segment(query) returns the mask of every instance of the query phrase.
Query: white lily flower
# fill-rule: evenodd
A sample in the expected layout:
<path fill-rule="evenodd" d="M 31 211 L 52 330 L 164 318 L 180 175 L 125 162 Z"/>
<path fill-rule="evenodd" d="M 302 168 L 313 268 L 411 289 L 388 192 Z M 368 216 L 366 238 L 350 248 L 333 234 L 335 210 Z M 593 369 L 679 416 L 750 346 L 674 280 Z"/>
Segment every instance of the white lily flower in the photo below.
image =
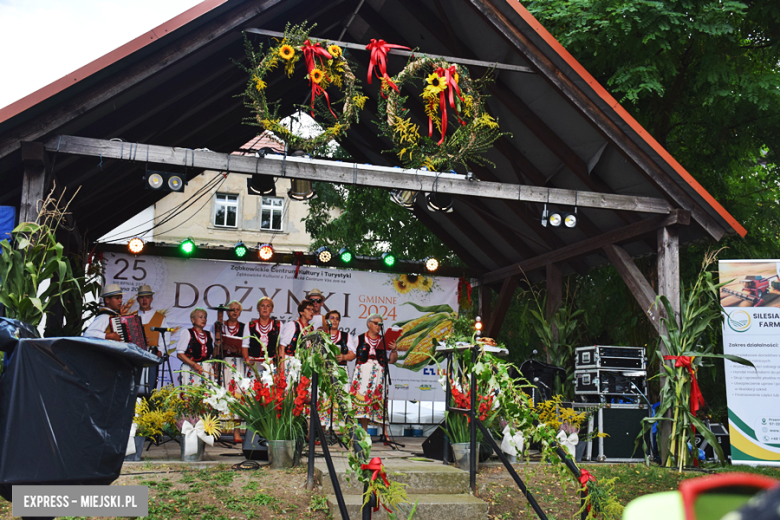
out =
<path fill-rule="evenodd" d="M 273 376 L 270 371 L 266 370 L 266 371 L 261 372 L 260 377 L 261 383 L 270 387 L 274 386 L 273 385 Z"/>
<path fill-rule="evenodd" d="M 238 376 L 238 385 L 242 392 L 246 392 L 253 386 L 253 382 L 251 378 L 245 377 L 242 376 L 237 374 Z"/>

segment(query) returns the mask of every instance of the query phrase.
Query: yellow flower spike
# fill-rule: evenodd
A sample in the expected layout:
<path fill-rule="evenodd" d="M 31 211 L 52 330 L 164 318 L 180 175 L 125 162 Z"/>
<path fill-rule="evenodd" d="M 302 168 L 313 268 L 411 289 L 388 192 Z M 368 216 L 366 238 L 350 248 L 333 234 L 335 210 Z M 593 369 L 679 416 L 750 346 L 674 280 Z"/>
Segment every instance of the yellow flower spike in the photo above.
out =
<path fill-rule="evenodd" d="M 279 51 L 279 55 L 284 59 L 289 61 L 293 58 L 295 54 L 295 50 L 292 46 L 288 45 L 282 45 Z"/>
<path fill-rule="evenodd" d="M 329 46 L 328 47 L 328 51 L 331 55 L 333 58 L 337 58 L 341 56 L 342 54 L 342 49 L 337 45 L 333 44 Z"/>
<path fill-rule="evenodd" d="M 221 421 L 216 417 L 208 414 L 200 419 L 203 421 L 204 427 L 204 432 L 208 435 L 218 438 L 221 434 L 222 426 Z"/>
<path fill-rule="evenodd" d="M 310 71 L 309 77 L 313 83 L 319 84 L 325 79 L 325 75 L 323 71 L 319 69 L 315 68 Z"/>
<path fill-rule="evenodd" d="M 263 90 L 267 87 L 267 83 L 261 79 L 255 76 L 256 88 L 259 92 Z"/>
<path fill-rule="evenodd" d="M 369 96 L 363 96 L 357 95 L 353 100 L 354 104 L 361 110 L 365 109 L 364 108 L 365 102 L 367 101 L 368 97 Z"/>

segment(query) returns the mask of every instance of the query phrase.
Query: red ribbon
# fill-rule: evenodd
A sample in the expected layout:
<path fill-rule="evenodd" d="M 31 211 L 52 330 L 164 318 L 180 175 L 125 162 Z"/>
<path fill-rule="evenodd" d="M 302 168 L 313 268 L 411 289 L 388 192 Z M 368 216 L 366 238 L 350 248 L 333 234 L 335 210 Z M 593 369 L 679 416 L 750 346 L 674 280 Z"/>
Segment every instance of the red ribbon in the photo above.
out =
<path fill-rule="evenodd" d="M 302 46 L 302 50 L 309 75 L 310 84 L 312 88 L 311 109 L 312 118 L 314 115 L 314 106 L 316 97 L 322 95 L 325 97 L 328 108 L 334 118 L 339 119 L 331 108 L 328 93 L 312 80 L 311 75 L 312 70 L 316 67 L 315 57 L 320 58 L 320 63 L 324 72 L 323 58 L 330 60 L 333 59 L 332 55 L 320 46 L 320 43 L 311 44 L 310 40 L 307 39 Z"/>
<path fill-rule="evenodd" d="M 299 278 L 298 277 L 300 268 L 302 260 L 303 260 L 303 252 L 297 251 L 293 253 L 296 259 L 296 268 L 294 276 L 295 279 Z"/>
<path fill-rule="evenodd" d="M 585 469 L 581 469 L 580 472 L 579 482 L 586 492 L 587 494 L 587 483 L 590 481 L 596 482 L 596 478 L 588 471 Z M 592 506 L 589 504 L 586 511 L 590 512 Z"/>
<path fill-rule="evenodd" d="M 373 457 L 368 464 L 362 464 L 360 469 L 365 470 L 373 471 L 371 481 L 376 480 L 378 476 L 381 477 L 387 487 L 391 486 L 388 481 L 380 457 Z M 380 504 L 378 495 L 377 498 L 377 504 L 373 511 L 374 512 L 379 511 Z M 380 505 L 388 512 L 393 512 L 383 504 Z"/>
<path fill-rule="evenodd" d="M 446 92 L 449 91 L 449 105 L 455 112 L 457 119 L 462 125 L 466 124 L 460 117 L 455 104 L 455 94 L 462 102 L 464 101 L 458 84 L 455 80 L 455 75 L 457 74 L 456 67 L 453 65 L 446 69 L 439 67 L 435 72 L 440 78 L 444 78 L 445 82 L 445 88 L 440 93 L 440 107 L 442 114 L 441 139 L 437 144 L 441 145 L 445 139 L 447 126 L 447 97 Z M 432 137 L 433 129 L 431 120 L 429 117 L 429 137 Z"/>
<path fill-rule="evenodd" d="M 467 300 L 470 306 L 472 302 L 471 297 L 472 287 L 469 282 L 465 277 L 460 277 L 458 285 L 458 299 L 459 303 L 463 298 L 462 293 L 464 286 L 466 290 Z"/>
<path fill-rule="evenodd" d="M 412 50 L 408 47 L 394 44 L 389 44 L 383 40 L 370 39 L 372 40 L 365 48 L 371 52 L 370 58 L 370 62 L 368 70 L 368 84 L 372 84 L 372 74 L 376 66 L 376 75 L 379 80 L 384 78 L 388 86 L 400 93 L 397 87 L 387 74 L 386 59 L 388 52 L 392 49 L 401 49 Z M 387 97 L 384 91 L 380 91 L 380 94 L 383 98 Z"/>

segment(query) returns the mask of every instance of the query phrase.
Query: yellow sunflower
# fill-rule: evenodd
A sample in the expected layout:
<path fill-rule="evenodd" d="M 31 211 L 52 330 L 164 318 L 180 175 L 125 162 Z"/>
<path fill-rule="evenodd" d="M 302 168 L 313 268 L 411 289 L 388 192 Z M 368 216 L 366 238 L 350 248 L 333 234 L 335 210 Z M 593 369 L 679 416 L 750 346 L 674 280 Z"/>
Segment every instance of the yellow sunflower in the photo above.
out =
<path fill-rule="evenodd" d="M 432 72 L 426 79 L 428 86 L 425 87 L 423 96 L 437 96 L 438 94 L 446 89 L 446 84 L 443 78 L 439 76 L 436 72 Z"/>
<path fill-rule="evenodd" d="M 316 84 L 320 84 L 323 79 L 324 79 L 325 75 L 323 71 L 319 69 L 315 68 L 313 69 L 312 69 L 309 75 L 311 80 Z"/>
<path fill-rule="evenodd" d="M 295 50 L 292 46 L 288 45 L 282 45 L 279 51 L 279 55 L 284 59 L 289 61 L 293 58 L 295 54 Z"/>
<path fill-rule="evenodd" d="M 417 288 L 422 291 L 427 292 L 431 292 L 433 285 L 433 279 L 428 277 L 421 276 Z"/>
<path fill-rule="evenodd" d="M 393 286 L 396 291 L 400 294 L 406 294 L 413 290 L 413 287 L 409 285 L 406 279 L 406 275 L 401 275 L 393 280 Z"/>
<path fill-rule="evenodd" d="M 329 53 L 334 59 L 340 57 L 342 54 L 342 49 L 337 45 L 333 44 L 333 45 L 328 46 L 328 51 Z"/>
<path fill-rule="evenodd" d="M 401 275 L 402 278 L 405 278 L 406 284 L 409 285 L 413 289 L 420 289 L 420 283 L 424 277 L 413 274 L 407 275 Z"/>

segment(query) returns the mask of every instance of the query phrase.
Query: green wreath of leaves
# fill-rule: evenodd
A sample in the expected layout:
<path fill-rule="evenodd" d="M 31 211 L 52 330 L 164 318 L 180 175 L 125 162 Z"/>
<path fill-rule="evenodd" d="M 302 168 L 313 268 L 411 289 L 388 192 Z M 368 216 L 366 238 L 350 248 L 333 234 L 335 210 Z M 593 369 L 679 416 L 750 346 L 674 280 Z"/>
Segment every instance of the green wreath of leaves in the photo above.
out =
<path fill-rule="evenodd" d="M 463 101 L 455 95 L 456 105 L 465 125 L 457 125 L 457 129 L 446 137 L 441 145 L 427 135 L 421 135 L 419 125 L 415 124 L 404 106 L 409 98 L 392 89 L 385 89 L 389 96 L 379 102 L 379 114 L 385 114 L 385 118 L 376 122 L 384 136 L 393 141 L 394 147 L 391 151 L 397 155 L 405 167 L 415 169 L 425 167 L 432 171 L 450 171 L 460 164 L 467 167 L 467 163 L 496 165 L 480 155 L 488 150 L 499 137 L 512 134 L 500 131 L 498 123 L 485 109 L 484 89 L 492 80 L 489 75 L 479 80 L 472 80 L 468 70 L 455 64 L 458 77 L 457 82 L 463 95 Z M 422 81 L 438 68 L 447 69 L 453 66 L 440 58 L 423 57 L 410 60 L 405 68 L 391 80 L 400 88 L 414 81 Z M 430 96 L 426 99 L 423 92 L 426 114 L 436 126 L 439 132 L 443 131 L 439 103 Z"/>

